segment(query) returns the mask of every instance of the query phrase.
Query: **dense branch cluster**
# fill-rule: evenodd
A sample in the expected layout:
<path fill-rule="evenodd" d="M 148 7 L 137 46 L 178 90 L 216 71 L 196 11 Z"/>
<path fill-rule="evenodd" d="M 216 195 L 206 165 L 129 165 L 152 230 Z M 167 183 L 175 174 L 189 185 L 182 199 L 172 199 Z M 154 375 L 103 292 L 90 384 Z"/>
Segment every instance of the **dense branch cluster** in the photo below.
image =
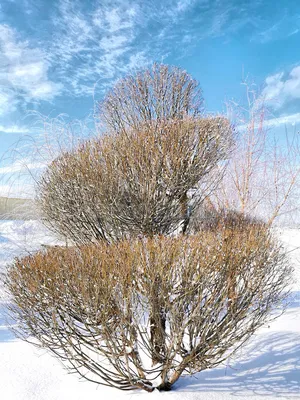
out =
<path fill-rule="evenodd" d="M 101 239 L 109 241 L 139 234 L 150 236 L 157 234 L 168 234 L 173 232 L 182 224 L 187 225 L 194 208 L 201 203 L 218 182 L 216 178 L 212 181 L 210 174 L 217 164 L 227 156 L 232 138 L 232 129 L 228 121 L 222 117 L 200 118 L 187 118 L 161 122 L 116 134 L 108 134 L 101 138 L 86 142 L 77 151 L 63 154 L 51 164 L 39 183 L 39 200 L 45 219 L 49 225 L 60 233 L 78 243 L 85 243 Z M 192 201 L 192 188 L 196 188 L 197 201 Z"/>
<path fill-rule="evenodd" d="M 116 132 L 125 132 L 129 129 L 139 129 L 141 125 L 153 124 L 153 120 L 159 123 L 162 121 L 178 119 L 188 116 L 194 117 L 202 114 L 202 107 L 203 103 L 202 92 L 197 81 L 191 78 L 189 74 L 179 68 L 166 65 L 154 64 L 151 68 L 141 71 L 134 75 L 130 75 L 120 80 L 107 94 L 104 100 L 98 104 L 100 123 L 104 124 L 107 128 Z"/>
<path fill-rule="evenodd" d="M 66 361 L 69 368 L 75 370 L 87 379 L 125 389 L 142 388 L 149 391 L 154 389 L 154 381 L 160 378 L 159 389 L 169 389 L 183 372 L 192 373 L 216 366 L 266 321 L 268 315 L 279 303 L 283 296 L 289 273 L 289 267 L 280 249 L 263 225 L 249 223 L 246 228 L 228 227 L 220 231 L 202 231 L 196 235 L 181 237 L 158 237 L 122 241 L 109 245 L 104 242 L 77 248 L 56 248 L 17 260 L 9 272 L 8 284 L 15 301 L 14 313 L 18 315 L 24 336 L 33 335 L 44 346 Z"/>
<path fill-rule="evenodd" d="M 11 310 L 18 322 L 17 332 L 25 339 L 34 337 L 34 342 L 51 351 L 66 362 L 67 367 L 89 380 L 122 389 L 169 390 L 183 373 L 193 373 L 216 366 L 230 355 L 264 323 L 281 304 L 290 275 L 290 267 L 280 247 L 272 237 L 270 227 L 232 210 L 218 210 L 210 200 L 221 178 L 232 147 L 234 132 L 229 120 L 221 116 L 204 117 L 201 113 L 202 99 L 198 84 L 183 70 L 155 64 L 152 68 L 121 80 L 109 93 L 101 104 L 100 116 L 105 128 L 104 134 L 62 154 L 49 165 L 38 184 L 38 200 L 45 224 L 67 239 L 71 247 L 52 248 L 16 260 L 9 269 L 6 284 L 12 296 Z M 203 222 L 203 216 L 210 216 Z"/>

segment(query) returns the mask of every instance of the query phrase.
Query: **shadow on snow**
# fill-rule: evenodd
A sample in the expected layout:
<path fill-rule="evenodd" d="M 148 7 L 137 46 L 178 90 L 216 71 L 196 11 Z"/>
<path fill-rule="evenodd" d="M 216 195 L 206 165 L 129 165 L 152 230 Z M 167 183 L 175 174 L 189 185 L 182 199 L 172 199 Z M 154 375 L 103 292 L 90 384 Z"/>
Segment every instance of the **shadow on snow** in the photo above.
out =
<path fill-rule="evenodd" d="M 16 338 L 14 334 L 8 327 L 13 325 L 14 321 L 8 316 L 6 306 L 5 304 L 0 304 L 0 343 L 3 342 L 7 342 L 11 341 L 16 340 Z"/>
<path fill-rule="evenodd" d="M 299 395 L 300 391 L 300 334 L 290 333 L 271 333 L 258 336 L 252 340 L 250 344 L 243 348 L 242 356 L 238 359 L 232 360 L 230 364 L 225 367 L 220 367 L 215 369 L 202 371 L 193 377 L 185 377 L 180 379 L 174 388 L 180 391 L 220 392 L 229 393 L 238 396 L 249 394 L 264 395 L 276 395 L 276 397 L 284 397 L 288 395 Z"/>
<path fill-rule="evenodd" d="M 300 291 L 295 291 L 291 293 L 288 298 L 287 301 L 288 308 L 296 308 L 300 307 Z"/>

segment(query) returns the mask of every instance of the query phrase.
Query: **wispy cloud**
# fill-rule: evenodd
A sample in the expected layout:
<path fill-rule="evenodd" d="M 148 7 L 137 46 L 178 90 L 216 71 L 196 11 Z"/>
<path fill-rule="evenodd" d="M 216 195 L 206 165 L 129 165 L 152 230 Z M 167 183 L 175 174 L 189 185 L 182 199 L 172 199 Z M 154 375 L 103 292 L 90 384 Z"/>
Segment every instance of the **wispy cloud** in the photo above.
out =
<path fill-rule="evenodd" d="M 276 32 L 283 32 L 280 26 L 288 26 L 290 33 L 298 30 L 297 24 L 289 24 L 290 18 L 296 21 L 296 16 L 286 10 L 282 11 L 279 21 L 274 24 L 274 9 L 270 10 L 267 16 L 262 17 L 263 2 L 259 0 L 239 0 L 227 0 L 166 0 L 162 1 L 128 0 L 93 0 L 86 2 L 79 0 L 54 0 L 50 3 L 44 0 L 24 0 L 20 5 L 27 25 L 31 29 L 17 33 L 18 26 L 0 25 L 0 115 L 14 111 L 21 103 L 36 102 L 43 100 L 51 101 L 60 94 L 71 97 L 93 96 L 96 84 L 101 96 L 106 88 L 122 74 L 156 61 L 164 61 L 170 54 L 179 59 L 202 40 L 209 37 L 231 37 L 246 27 L 249 37 L 255 36 L 259 41 L 271 40 Z M 42 12 L 46 19 L 37 18 Z"/>
<path fill-rule="evenodd" d="M 94 89 L 94 85 L 99 79 L 103 82 L 116 77 L 122 66 L 128 62 L 129 56 L 128 51 L 136 52 L 132 45 L 136 37 L 138 6 L 134 5 L 129 7 L 123 2 L 110 3 L 105 1 L 95 5 L 86 12 L 82 9 L 82 2 L 64 0 L 59 2 L 58 6 L 55 10 L 52 20 L 56 32 L 53 38 L 53 43 L 49 48 L 48 56 L 51 63 L 56 66 L 58 78 L 64 83 L 66 89 L 71 91 L 74 96 L 91 95 Z"/>
<path fill-rule="evenodd" d="M 0 49 L 1 53 L 0 60 L 0 115 L 9 112 L 14 111 L 18 103 L 22 101 L 28 102 L 32 101 L 51 100 L 61 91 L 61 85 L 48 79 L 48 73 L 49 65 L 46 60 L 44 52 L 40 49 L 30 47 L 27 41 L 21 40 L 14 29 L 4 24 L 0 24 Z"/>
<path fill-rule="evenodd" d="M 295 100 L 300 99 L 300 66 L 296 66 L 287 74 L 281 72 L 267 77 L 265 81 L 265 87 L 262 93 L 266 100 L 273 108 L 277 109 L 281 108 L 290 102 Z"/>
<path fill-rule="evenodd" d="M 33 162 L 26 158 L 18 160 L 8 165 L 0 167 L 0 175 L 7 174 L 17 173 L 21 172 L 30 171 L 38 169 L 41 169 L 45 167 L 45 163 L 37 162 Z"/>
<path fill-rule="evenodd" d="M 275 39 L 279 38 L 282 34 L 281 29 L 283 24 L 284 18 L 283 18 L 278 21 L 267 28 L 261 31 L 254 35 L 253 39 L 258 41 L 262 43 L 266 43 Z M 284 36 L 288 35 L 287 32 Z"/>
<path fill-rule="evenodd" d="M 0 125 L 0 132 L 5 133 L 30 133 L 31 131 L 28 127 L 24 126 L 16 125 L 9 125 L 3 126 L 5 125 Z"/>
<path fill-rule="evenodd" d="M 19 7 L 23 12 L 26 23 L 30 29 L 18 33 L 17 28 L 7 24 L 0 25 L 0 116 L 16 111 L 21 105 L 25 108 L 31 102 L 37 103 L 42 100 L 51 101 L 61 94 L 67 97 L 91 97 L 97 89 L 96 97 L 101 96 L 114 81 L 123 74 L 156 61 L 163 62 L 171 53 L 178 59 L 201 40 L 210 36 L 214 37 L 238 31 L 245 22 L 249 8 L 242 5 L 238 11 L 234 0 L 230 0 L 225 4 L 220 0 L 155 0 L 150 2 L 143 0 L 93 0 L 86 2 L 79 0 L 54 0 L 47 11 L 45 22 L 37 18 L 49 3 L 42 0 L 25 0 Z M 247 4 L 246 0 L 241 2 Z"/>
<path fill-rule="evenodd" d="M 33 183 L 31 184 L 26 183 L 22 181 L 17 181 L 15 180 L 10 183 L 6 184 L 0 184 L 0 197 L 21 198 L 26 198 L 30 199 L 34 198 L 35 192 Z"/>
<path fill-rule="evenodd" d="M 105 6 L 104 7 L 99 5 L 92 14 L 92 18 L 94 25 L 101 29 L 106 30 L 106 32 L 113 33 L 133 28 L 135 24 L 135 18 L 138 12 L 138 7 L 133 5 L 131 7 L 122 9 L 121 4 L 114 3 L 113 7 Z"/>
<path fill-rule="evenodd" d="M 273 118 L 265 120 L 264 122 L 264 126 L 267 127 L 277 127 L 281 125 L 290 125 L 295 126 L 295 125 L 300 123 L 300 113 L 293 113 L 295 114 L 285 115 L 281 116 L 277 118 Z"/>
<path fill-rule="evenodd" d="M 2 89 L 0 85 L 0 116 L 9 112 L 11 112 L 15 111 L 17 103 L 17 99 L 14 96 L 14 95 L 13 91 L 9 88 L 3 86 Z"/>
<path fill-rule="evenodd" d="M 300 29 L 298 28 L 294 29 L 288 34 L 288 36 L 292 36 L 298 33 L 299 33 Z"/>
<path fill-rule="evenodd" d="M 254 23 L 260 22 L 252 35 L 252 40 L 262 43 L 266 43 L 287 38 L 298 33 L 300 29 L 299 6 L 298 2 L 289 2 L 278 7 L 273 7 L 263 0 L 260 4 L 262 12 L 259 14 L 259 7 L 256 14 L 262 16 L 254 19 Z M 259 2 L 255 4 L 258 6 Z"/>
<path fill-rule="evenodd" d="M 60 0 L 53 10 L 52 21 L 55 31 L 52 44 L 48 49 L 48 56 L 51 63 L 55 66 L 59 80 L 64 83 L 65 89 L 76 96 L 90 96 L 94 91 L 95 81 L 100 91 L 126 71 L 139 68 L 153 61 L 160 61 L 167 57 L 171 52 L 176 53 L 177 57 L 204 37 L 222 35 L 229 30 L 239 29 L 240 25 L 233 21 L 233 25 L 228 24 L 230 12 L 234 7 L 234 1 L 230 1 L 225 8 L 219 0 L 208 1 L 204 0 L 172 0 L 147 2 L 143 0 L 132 1 L 124 0 L 117 0 L 113 2 L 107 0 L 90 2 L 88 10 L 84 7 L 83 2 L 76 0 Z M 195 7 L 199 8 L 198 13 L 192 13 Z"/>

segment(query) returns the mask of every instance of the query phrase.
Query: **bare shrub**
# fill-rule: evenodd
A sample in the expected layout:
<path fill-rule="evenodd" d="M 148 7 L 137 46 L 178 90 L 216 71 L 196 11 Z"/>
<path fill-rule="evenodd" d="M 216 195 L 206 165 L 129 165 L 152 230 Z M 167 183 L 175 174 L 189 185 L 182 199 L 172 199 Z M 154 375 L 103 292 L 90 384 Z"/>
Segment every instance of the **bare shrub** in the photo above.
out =
<path fill-rule="evenodd" d="M 169 234 L 182 225 L 182 230 L 186 230 L 193 210 L 208 195 L 218 182 L 220 175 L 212 180 L 210 174 L 221 160 L 227 157 L 232 142 L 232 129 L 230 123 L 224 117 L 196 118 L 186 117 L 178 120 L 156 122 L 125 132 L 108 134 L 101 138 L 88 141 L 73 152 L 66 152 L 52 162 L 39 182 L 38 190 L 39 194 L 38 199 L 46 221 L 54 230 L 80 244 L 101 239 L 110 241 L 138 234 L 150 236 L 157 234 Z M 192 189 L 197 189 L 194 202 Z"/>
<path fill-rule="evenodd" d="M 229 227 L 235 227 L 241 229 L 248 225 L 263 225 L 264 221 L 246 214 L 243 212 L 232 209 L 227 209 L 225 208 L 221 209 L 217 207 L 207 198 L 204 202 L 198 205 L 195 209 L 190 221 L 188 228 L 187 233 L 194 234 L 200 231 L 206 230 L 210 230 L 225 229 Z"/>
<path fill-rule="evenodd" d="M 233 130 L 228 120 L 221 116 L 205 118 L 200 116 L 201 97 L 195 81 L 179 69 L 155 65 L 152 69 L 124 79 L 109 93 L 99 110 L 107 129 L 106 134 L 65 151 L 49 165 L 38 184 L 38 200 L 46 223 L 55 231 L 72 240 L 77 247 L 55 248 L 17 259 L 8 270 L 6 285 L 12 296 L 11 310 L 18 324 L 17 332 L 22 337 L 50 350 L 64 361 L 69 369 L 91 381 L 123 389 L 169 390 L 182 374 L 198 372 L 216 366 L 229 356 L 241 345 L 266 321 L 276 316 L 286 294 L 285 290 L 290 276 L 290 267 L 280 247 L 272 237 L 267 225 L 245 216 L 244 210 L 230 211 L 225 207 L 217 209 L 211 202 L 212 222 L 203 227 L 191 224 L 193 214 L 210 198 L 223 175 L 223 170 L 232 144 Z M 215 197 L 223 206 L 226 201 L 219 193 Z M 189 235 L 169 236 L 180 231 Z"/>
<path fill-rule="evenodd" d="M 159 237 L 120 241 L 111 245 L 101 242 L 78 248 L 55 248 L 16 260 L 9 270 L 7 278 L 7 286 L 12 295 L 13 303 L 11 310 L 19 324 L 17 331 L 21 337 L 26 339 L 35 338 L 34 343 L 50 350 L 65 362 L 70 371 L 76 371 L 88 380 L 126 390 L 140 388 L 151 392 L 156 387 L 160 390 L 169 390 L 183 373 L 194 373 L 216 366 L 229 356 L 263 324 L 272 317 L 272 313 L 282 301 L 290 275 L 290 268 L 280 248 L 264 225 L 244 224 L 243 228 L 231 227 L 217 231 L 202 231 L 196 235 L 173 237 Z"/>
<path fill-rule="evenodd" d="M 197 81 L 193 79 L 187 72 L 179 68 L 161 64 L 154 64 L 151 68 L 141 71 L 134 75 L 130 75 L 120 80 L 108 93 L 102 102 L 98 103 L 98 115 L 100 123 L 104 123 L 106 127 L 116 132 L 126 131 L 130 128 L 138 129 L 140 125 L 151 124 L 155 121 L 159 122 L 171 119 L 178 119 L 188 115 L 193 116 L 197 116 L 201 114 L 203 100 L 202 99 L 202 94 Z"/>

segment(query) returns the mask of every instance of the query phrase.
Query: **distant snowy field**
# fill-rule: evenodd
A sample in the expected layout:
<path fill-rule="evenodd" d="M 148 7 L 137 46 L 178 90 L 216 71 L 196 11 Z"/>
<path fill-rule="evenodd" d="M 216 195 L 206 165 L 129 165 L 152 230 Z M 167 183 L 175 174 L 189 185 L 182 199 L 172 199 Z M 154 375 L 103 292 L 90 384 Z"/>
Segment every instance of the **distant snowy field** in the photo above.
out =
<path fill-rule="evenodd" d="M 131 400 L 144 398 L 151 399 L 159 398 L 189 400 L 200 399 L 209 400 L 252 399 L 300 399 L 300 247 L 300 230 L 292 229 L 285 229 L 279 232 L 280 237 L 290 253 L 295 269 L 295 281 L 292 285 L 292 297 L 288 310 L 268 327 L 262 328 L 238 354 L 224 365 L 212 370 L 204 371 L 192 377 L 181 378 L 172 392 L 162 393 L 148 393 L 139 391 L 123 392 L 79 380 L 76 375 L 69 375 L 57 360 L 44 351 L 38 350 L 32 346 L 15 338 L 8 329 L 4 314 L 5 305 L 9 300 L 0 283 L 0 398 L 4 400 L 73 400 L 126 399 Z M 35 250 L 42 244 L 52 244 L 53 240 L 43 227 L 34 221 L 0 221 L 0 271 L 5 271 L 6 265 L 14 256 Z"/>

